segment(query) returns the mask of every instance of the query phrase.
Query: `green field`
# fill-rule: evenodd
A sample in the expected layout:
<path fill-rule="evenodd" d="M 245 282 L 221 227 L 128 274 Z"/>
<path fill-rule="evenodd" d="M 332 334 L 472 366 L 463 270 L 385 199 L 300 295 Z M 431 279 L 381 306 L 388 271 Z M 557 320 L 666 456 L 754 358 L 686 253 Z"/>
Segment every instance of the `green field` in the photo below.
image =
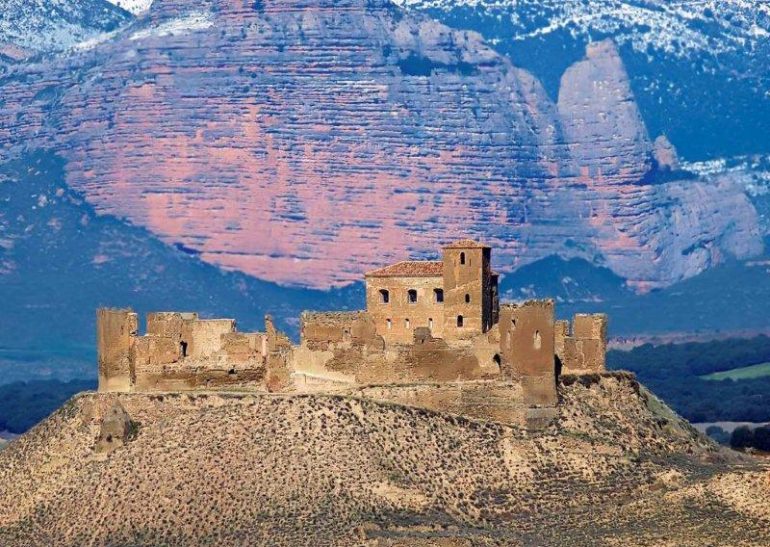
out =
<path fill-rule="evenodd" d="M 752 379 L 761 377 L 770 376 L 770 362 L 763 363 L 754 365 L 710 374 L 701 376 L 702 379 L 707 380 L 714 380 L 716 381 L 729 379 L 738 380 Z"/>

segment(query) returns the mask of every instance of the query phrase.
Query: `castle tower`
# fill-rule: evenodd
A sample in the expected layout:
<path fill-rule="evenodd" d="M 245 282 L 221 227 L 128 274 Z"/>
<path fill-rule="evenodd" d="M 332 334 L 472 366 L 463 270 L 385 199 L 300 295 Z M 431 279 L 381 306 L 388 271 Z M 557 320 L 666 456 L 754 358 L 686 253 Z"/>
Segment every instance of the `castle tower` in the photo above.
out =
<path fill-rule="evenodd" d="M 496 297 L 495 277 L 491 269 L 491 247 L 466 239 L 445 246 L 443 250 L 444 318 L 443 335 L 445 339 L 456 339 L 469 338 L 488 331 L 495 324 Z"/>
<path fill-rule="evenodd" d="M 504 304 L 500 310 L 500 342 L 504 371 L 504 375 L 513 378 L 521 378 L 524 401 L 528 406 L 552 406 L 557 403 L 555 347 L 556 339 L 563 344 L 564 334 L 564 323 L 555 324 L 554 316 L 554 302 L 550 300 L 538 300 L 517 304 Z M 557 337 L 556 327 L 561 329 Z"/>
<path fill-rule="evenodd" d="M 98 375 L 99 391 L 129 391 L 131 387 L 131 374 L 130 355 L 133 341 L 136 336 L 138 328 L 138 315 L 130 310 L 101 308 L 97 312 L 97 329 Z"/>

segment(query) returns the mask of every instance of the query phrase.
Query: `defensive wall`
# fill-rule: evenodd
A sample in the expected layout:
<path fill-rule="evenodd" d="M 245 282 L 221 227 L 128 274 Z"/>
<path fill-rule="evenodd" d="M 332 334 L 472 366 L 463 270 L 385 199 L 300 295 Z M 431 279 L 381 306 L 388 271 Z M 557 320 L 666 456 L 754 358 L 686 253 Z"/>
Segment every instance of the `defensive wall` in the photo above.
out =
<path fill-rule="evenodd" d="M 288 338 L 275 330 L 270 319 L 266 318 L 266 332 L 238 333 L 233 319 L 200 319 L 196 313 L 162 312 L 147 314 L 147 331 L 145 335 L 138 335 L 138 315 L 128 309 L 100 309 L 97 313 L 97 331 L 100 391 L 182 391 L 216 389 L 245 389 L 275 391 L 287 387 L 290 380 L 289 363 L 291 344 Z"/>
<path fill-rule="evenodd" d="M 97 331 L 100 391 L 137 391 L 246 390 L 273 392 L 336 392 L 511 422 L 537 419 L 558 405 L 557 382 L 561 373 L 582 374 L 601 372 L 605 369 L 607 318 L 604 314 L 574 316 L 572 322 L 556 320 L 553 300 L 533 300 L 521 303 L 498 303 L 497 276 L 491 269 L 489 247 L 466 239 L 444 247 L 443 261 L 404 261 L 366 274 L 367 310 L 348 312 L 302 312 L 300 342 L 295 346 L 266 318 L 265 332 L 240 333 L 233 319 L 202 319 L 196 313 L 162 312 L 148 314 L 145 335 L 139 335 L 139 317 L 130 310 L 100 309 L 97 314 Z"/>

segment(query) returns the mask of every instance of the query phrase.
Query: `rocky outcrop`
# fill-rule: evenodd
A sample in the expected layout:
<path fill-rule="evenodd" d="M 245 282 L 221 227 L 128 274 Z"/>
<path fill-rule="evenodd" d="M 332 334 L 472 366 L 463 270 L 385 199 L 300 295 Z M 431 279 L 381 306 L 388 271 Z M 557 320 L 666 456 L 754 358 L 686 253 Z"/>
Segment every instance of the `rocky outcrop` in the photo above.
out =
<path fill-rule="evenodd" d="M 503 271 L 553 253 L 602 262 L 643 287 L 670 283 L 726 255 L 744 256 L 761 248 L 752 209 L 737 187 L 708 184 L 673 190 L 679 202 L 657 187 L 638 183 L 650 167 L 652 146 L 637 111 L 620 60 L 611 43 L 599 43 L 565 76 L 558 105 L 550 101 L 539 82 L 485 45 L 477 34 L 453 30 L 423 16 L 407 14 L 384 0 L 309 1 L 157 0 L 143 20 L 109 41 L 66 59 L 18 67 L 1 81 L 4 102 L 0 106 L 0 159 L 28 147 L 54 148 L 67 157 L 67 180 L 101 212 L 118 215 L 196 253 L 208 262 L 273 281 L 326 287 L 358 280 L 363 271 L 410 255 L 425 255 L 447 240 L 471 235 L 495 245 Z M 678 238 L 711 249 L 708 260 L 685 253 Z M 696 201 L 716 194 L 737 206 L 732 210 Z M 708 212 L 719 218 L 702 223 Z"/>
<path fill-rule="evenodd" d="M 585 59 L 576 63 L 566 71 L 561 80 L 558 102 L 558 109 L 564 129 L 565 138 L 580 179 L 587 183 L 600 184 L 624 184 L 639 180 L 650 168 L 651 145 L 643 120 L 636 104 L 624 66 L 616 47 L 611 40 L 588 44 Z"/>
<path fill-rule="evenodd" d="M 96 453 L 109 453 L 122 446 L 128 441 L 132 431 L 132 423 L 128 414 L 119 401 L 115 401 L 102 419 L 99 435 L 95 448 Z"/>
<path fill-rule="evenodd" d="M 558 106 L 572 163 L 577 168 L 576 179 L 582 186 L 574 203 L 584 208 L 582 215 L 595 230 L 592 238 L 605 262 L 612 270 L 640 289 L 645 290 L 695 275 L 722 261 L 725 255 L 745 258 L 760 253 L 763 249 L 757 214 L 740 184 L 725 177 L 719 180 L 702 181 L 689 179 L 659 184 L 645 179 L 652 170 L 678 165 L 674 148 L 663 136 L 652 144 L 633 97 L 626 73 L 616 47 L 610 40 L 588 45 L 586 58 L 572 66 L 562 77 Z"/>
<path fill-rule="evenodd" d="M 674 171 L 678 170 L 680 168 L 680 164 L 676 148 L 674 146 L 665 135 L 660 135 L 655 140 L 653 144 L 653 156 L 658 166 L 662 168 Z"/>

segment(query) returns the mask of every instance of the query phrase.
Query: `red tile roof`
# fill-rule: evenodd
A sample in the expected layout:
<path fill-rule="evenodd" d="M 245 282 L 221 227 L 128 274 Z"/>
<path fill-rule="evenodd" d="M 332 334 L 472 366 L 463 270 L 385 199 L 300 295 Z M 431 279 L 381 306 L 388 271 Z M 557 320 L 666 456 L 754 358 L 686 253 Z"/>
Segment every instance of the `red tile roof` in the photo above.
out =
<path fill-rule="evenodd" d="M 403 261 L 366 273 L 366 277 L 439 277 L 443 276 L 443 261 Z"/>
<path fill-rule="evenodd" d="M 461 239 L 463 240 L 456 241 L 445 246 L 444 248 L 490 248 L 489 246 L 470 239 Z"/>

